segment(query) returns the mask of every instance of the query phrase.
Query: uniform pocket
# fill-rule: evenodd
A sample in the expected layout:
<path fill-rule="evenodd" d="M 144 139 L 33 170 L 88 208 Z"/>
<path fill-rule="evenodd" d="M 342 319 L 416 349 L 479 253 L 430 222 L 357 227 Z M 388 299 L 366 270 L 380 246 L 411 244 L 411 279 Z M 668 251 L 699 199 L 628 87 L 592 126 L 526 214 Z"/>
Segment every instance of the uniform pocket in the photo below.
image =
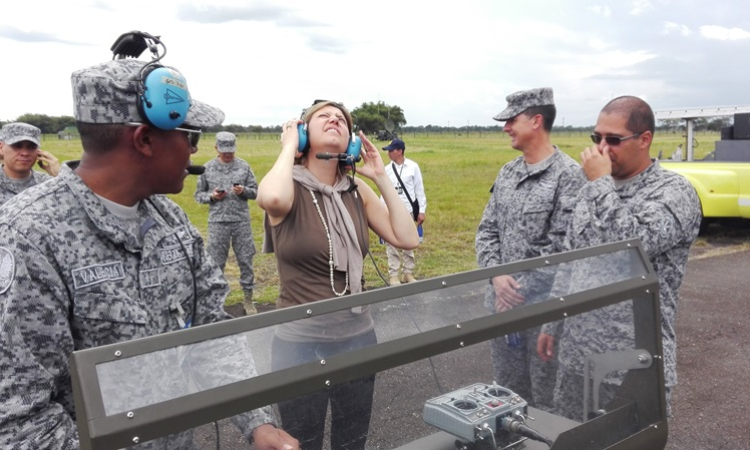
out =
<path fill-rule="evenodd" d="M 73 315 L 76 348 L 85 348 L 109 344 L 144 336 L 144 332 L 148 317 L 147 311 L 130 298 L 114 294 L 94 293 L 76 295 L 74 302 Z"/>
<path fill-rule="evenodd" d="M 552 200 L 547 201 L 535 198 L 534 200 L 525 204 L 523 209 L 522 222 L 524 232 L 528 241 L 535 244 L 544 245 L 550 241 L 548 234 L 549 228 L 549 221 L 554 209 L 554 204 Z"/>

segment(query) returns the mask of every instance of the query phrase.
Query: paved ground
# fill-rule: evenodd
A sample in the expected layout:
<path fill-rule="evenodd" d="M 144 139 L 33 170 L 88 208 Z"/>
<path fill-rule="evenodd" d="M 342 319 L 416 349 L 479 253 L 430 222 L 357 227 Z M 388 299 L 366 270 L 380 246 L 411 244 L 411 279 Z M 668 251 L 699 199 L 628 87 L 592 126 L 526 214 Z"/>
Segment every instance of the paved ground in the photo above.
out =
<path fill-rule="evenodd" d="M 750 361 L 745 351 L 750 340 L 750 252 L 743 251 L 732 254 L 693 260 L 688 264 L 688 275 L 682 287 L 677 322 L 678 352 L 678 384 L 674 396 L 674 418 L 670 423 L 670 439 L 667 446 L 669 450 L 686 449 L 737 450 L 750 448 L 750 421 L 747 414 L 750 409 Z"/>
<path fill-rule="evenodd" d="M 750 228 L 743 226 L 730 229 L 712 227 L 692 250 L 687 275 L 683 284 L 677 322 L 679 384 L 674 393 L 674 416 L 670 423 L 670 438 L 667 450 L 738 450 L 750 448 L 750 421 L 747 416 L 750 405 L 750 361 L 743 351 L 750 339 Z M 432 370 L 425 361 L 397 368 L 379 375 L 376 392 L 390 392 L 376 401 L 368 449 L 390 449 L 388 442 L 402 443 L 421 436 L 426 432 L 421 419 L 421 401 L 434 395 L 436 384 L 432 377 L 436 372 L 441 383 L 459 386 L 491 377 L 486 359 L 488 352 L 486 343 L 433 358 L 436 370 Z M 222 449 L 247 448 L 231 425 L 222 422 Z M 213 426 L 203 428 L 200 434 L 205 448 L 214 448 Z M 415 378 L 424 380 L 423 389 L 402 391 L 404 379 Z"/>

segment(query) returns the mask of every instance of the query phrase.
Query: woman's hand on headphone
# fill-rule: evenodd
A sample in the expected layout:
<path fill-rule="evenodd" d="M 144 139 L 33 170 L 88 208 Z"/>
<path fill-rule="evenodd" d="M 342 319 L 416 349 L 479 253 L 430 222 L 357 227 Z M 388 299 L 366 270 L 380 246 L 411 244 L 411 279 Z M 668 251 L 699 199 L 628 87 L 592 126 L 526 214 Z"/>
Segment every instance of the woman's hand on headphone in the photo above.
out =
<path fill-rule="evenodd" d="M 364 133 L 360 130 L 359 135 L 362 142 L 361 155 L 364 162 L 363 166 L 357 169 L 357 172 L 371 179 L 375 180 L 377 177 L 385 175 L 385 168 L 381 157 L 376 147 L 372 142 L 368 140 Z"/>
<path fill-rule="evenodd" d="M 299 134 L 298 130 L 297 125 L 304 122 L 299 119 L 292 119 L 282 124 L 282 132 L 280 138 L 282 144 L 282 148 L 286 148 L 287 146 L 291 146 L 296 149 L 296 153 L 295 157 L 300 158 L 302 155 L 301 149 L 299 149 Z"/>

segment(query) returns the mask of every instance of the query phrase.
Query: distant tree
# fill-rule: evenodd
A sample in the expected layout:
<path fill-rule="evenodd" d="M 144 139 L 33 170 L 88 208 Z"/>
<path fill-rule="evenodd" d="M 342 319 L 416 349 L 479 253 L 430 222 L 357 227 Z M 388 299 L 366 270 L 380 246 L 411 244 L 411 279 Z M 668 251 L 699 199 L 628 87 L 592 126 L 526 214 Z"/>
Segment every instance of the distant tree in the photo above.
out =
<path fill-rule="evenodd" d="M 708 129 L 708 119 L 704 117 L 700 117 L 702 118 L 698 118 L 694 119 L 694 129 L 697 131 L 704 131 Z"/>
<path fill-rule="evenodd" d="M 59 116 L 54 118 L 56 122 L 55 133 L 63 130 L 67 127 L 72 126 L 74 127 L 76 123 L 74 116 Z"/>
<path fill-rule="evenodd" d="M 660 124 L 658 128 L 665 131 L 672 131 L 681 129 L 683 125 L 683 119 L 659 119 Z"/>
<path fill-rule="evenodd" d="M 709 121 L 707 127 L 708 131 L 721 131 L 721 128 L 726 126 L 731 125 L 730 117 L 723 116 L 725 117 L 717 117 Z"/>
<path fill-rule="evenodd" d="M 34 114 L 28 113 L 20 116 L 15 119 L 15 122 L 24 122 L 35 126 L 39 128 L 43 134 L 52 134 L 62 130 L 68 126 L 75 125 L 75 119 L 71 116 L 63 116 L 53 117 L 42 114 Z"/>
<path fill-rule="evenodd" d="M 407 123 L 402 108 L 396 105 L 388 105 L 381 101 L 376 103 L 372 102 L 366 102 L 351 111 L 352 115 L 355 116 L 355 125 L 366 134 L 370 134 L 386 129 L 386 120 L 392 121 L 394 125 L 394 129 L 399 129 Z"/>
<path fill-rule="evenodd" d="M 236 134 L 241 133 L 246 131 L 246 129 L 244 126 L 236 124 L 230 124 L 223 127 L 225 131 L 227 131 Z"/>

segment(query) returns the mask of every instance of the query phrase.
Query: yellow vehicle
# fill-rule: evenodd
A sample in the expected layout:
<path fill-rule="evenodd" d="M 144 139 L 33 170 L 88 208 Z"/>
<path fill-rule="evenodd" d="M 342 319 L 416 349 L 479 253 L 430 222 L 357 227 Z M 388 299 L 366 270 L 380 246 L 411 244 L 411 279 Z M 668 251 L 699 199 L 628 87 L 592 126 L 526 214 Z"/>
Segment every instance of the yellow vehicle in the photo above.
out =
<path fill-rule="evenodd" d="M 660 161 L 660 165 L 666 169 L 674 171 L 686 177 L 696 190 L 701 202 L 703 217 L 700 230 L 701 234 L 711 222 L 729 219 L 750 219 L 750 106 L 734 106 L 656 111 L 655 115 L 657 120 L 680 119 L 685 121 L 687 156 L 687 161 Z M 715 142 L 715 150 L 698 162 L 693 160 L 693 132 L 695 118 L 701 118 L 733 115 L 733 124 L 721 128 L 721 140 Z"/>
<path fill-rule="evenodd" d="M 674 171 L 682 175 L 689 180 L 696 190 L 700 199 L 704 218 L 701 224 L 701 233 L 713 221 L 720 219 L 726 219 L 737 218 L 750 219 L 750 162 L 708 161 L 685 161 L 681 162 L 665 161 L 660 161 L 660 165 L 666 169 Z"/>

